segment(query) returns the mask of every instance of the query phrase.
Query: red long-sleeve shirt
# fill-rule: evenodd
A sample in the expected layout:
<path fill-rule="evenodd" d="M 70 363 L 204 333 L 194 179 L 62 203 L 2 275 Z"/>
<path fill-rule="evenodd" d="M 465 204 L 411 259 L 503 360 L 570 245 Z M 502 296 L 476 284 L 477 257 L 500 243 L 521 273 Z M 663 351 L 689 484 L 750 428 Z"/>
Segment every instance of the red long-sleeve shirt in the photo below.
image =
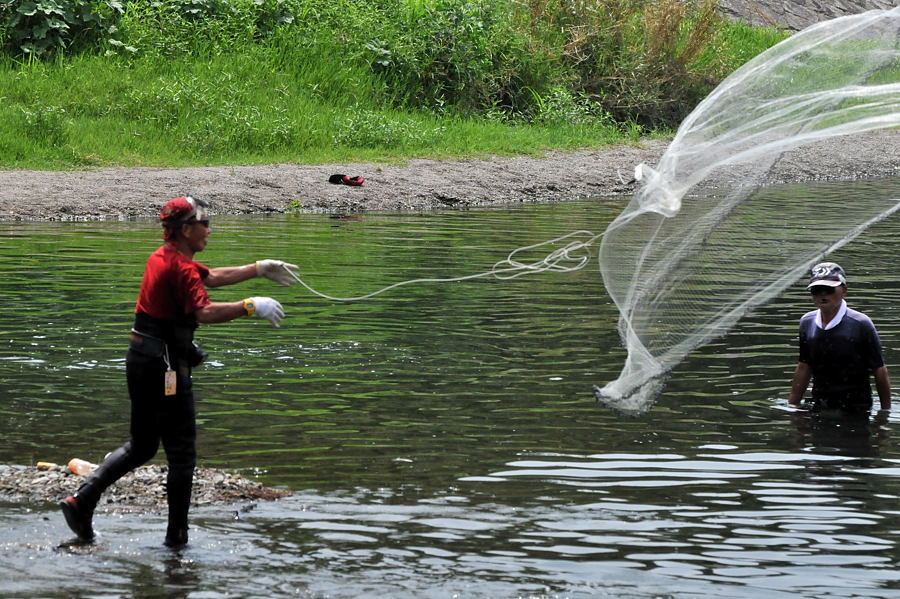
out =
<path fill-rule="evenodd" d="M 155 318 L 171 321 L 182 322 L 192 319 L 195 312 L 211 303 L 203 281 L 209 274 L 209 268 L 202 264 L 181 254 L 174 242 L 168 242 L 159 248 L 148 258 L 135 310 L 136 313 L 144 313 Z"/>

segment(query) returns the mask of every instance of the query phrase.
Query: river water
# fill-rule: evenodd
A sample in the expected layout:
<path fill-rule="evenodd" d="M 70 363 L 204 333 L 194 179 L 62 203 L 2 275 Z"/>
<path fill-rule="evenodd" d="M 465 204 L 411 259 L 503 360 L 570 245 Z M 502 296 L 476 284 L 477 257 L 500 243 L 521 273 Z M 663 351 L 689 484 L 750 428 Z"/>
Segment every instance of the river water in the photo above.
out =
<path fill-rule="evenodd" d="M 249 597 L 900 597 L 900 453 L 891 435 L 900 415 L 875 417 L 867 427 L 816 419 L 786 406 L 788 383 L 796 361 L 796 322 L 811 305 L 802 282 L 745 317 L 731 333 L 694 351 L 673 373 L 657 405 L 644 417 L 625 417 L 595 403 L 590 387 L 616 378 L 625 357 L 615 331 L 616 317 L 594 262 L 581 271 L 403 287 L 364 302 L 338 303 L 263 280 L 211 290 L 215 301 L 270 294 L 283 302 L 288 316 L 278 330 L 255 318 L 201 328 L 197 337 L 212 358 L 195 375 L 200 427 L 200 466 L 229 468 L 295 492 L 284 500 L 193 509 L 190 546 L 177 553 L 161 547 L 166 514 L 98 514 L 99 541 L 91 546 L 65 546 L 71 536 L 54 504 L 0 503 L 0 596 L 21 598 L 118 597 L 244 598 Z M 76 457 L 98 461 L 126 437 L 128 409 L 124 383 L 124 349 L 145 258 L 160 242 L 155 223 L 0 223 L 0 411 L 1 463 L 24 465 Z M 197 257 L 212 267 L 271 257 L 296 262 L 307 282 L 329 295 L 359 295 L 403 279 L 460 276 L 487 270 L 512 249 L 584 228 L 600 233 L 624 205 L 621 197 L 558 204 L 420 214 L 228 216 L 214 217 L 210 247 Z M 850 304 L 875 320 L 896 380 L 900 329 L 900 217 L 879 223 L 831 257 L 850 274 Z M 852 204 L 854 193 L 900 197 L 900 179 L 797 187 L 794 192 Z"/>

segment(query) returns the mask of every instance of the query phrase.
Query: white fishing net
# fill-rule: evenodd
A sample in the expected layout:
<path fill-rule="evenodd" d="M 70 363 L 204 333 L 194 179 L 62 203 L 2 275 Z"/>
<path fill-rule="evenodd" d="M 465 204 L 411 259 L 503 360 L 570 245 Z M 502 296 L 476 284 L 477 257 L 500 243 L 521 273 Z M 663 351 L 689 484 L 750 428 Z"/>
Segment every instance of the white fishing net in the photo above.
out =
<path fill-rule="evenodd" d="M 787 192 L 782 188 L 766 186 L 784 176 L 785 166 L 799 164 L 791 158 L 801 146 L 804 158 L 822 151 L 824 156 L 852 145 L 850 141 L 878 130 L 886 141 L 882 150 L 895 156 L 900 167 L 900 86 L 900 7 L 887 11 L 873 11 L 812 26 L 768 50 L 728 77 L 686 118 L 656 169 L 641 165 L 636 172 L 642 186 L 622 214 L 609 225 L 600 248 L 600 268 L 607 290 L 620 311 L 619 332 L 628 354 L 620 377 L 595 391 L 599 401 L 625 412 L 640 413 L 649 409 L 662 388 L 665 375 L 692 350 L 729 330 L 746 311 L 781 293 L 818 260 L 900 207 L 900 190 L 890 198 L 875 194 L 852 205 Z"/>

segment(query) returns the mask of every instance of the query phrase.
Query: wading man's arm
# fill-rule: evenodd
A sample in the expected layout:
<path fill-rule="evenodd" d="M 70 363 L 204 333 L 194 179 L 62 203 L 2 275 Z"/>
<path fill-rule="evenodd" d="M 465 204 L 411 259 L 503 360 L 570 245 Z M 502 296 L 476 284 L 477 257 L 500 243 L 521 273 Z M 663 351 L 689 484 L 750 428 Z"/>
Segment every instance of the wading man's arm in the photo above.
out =
<path fill-rule="evenodd" d="M 807 389 L 812 376 L 812 372 L 810 366 L 803 362 L 798 362 L 791 384 L 791 390 L 789 398 L 789 403 L 795 406 L 799 406 Z"/>
<path fill-rule="evenodd" d="M 891 388 L 887 369 L 884 365 L 874 370 L 873 374 L 875 381 L 876 388 L 879 398 L 882 411 L 891 409 Z"/>

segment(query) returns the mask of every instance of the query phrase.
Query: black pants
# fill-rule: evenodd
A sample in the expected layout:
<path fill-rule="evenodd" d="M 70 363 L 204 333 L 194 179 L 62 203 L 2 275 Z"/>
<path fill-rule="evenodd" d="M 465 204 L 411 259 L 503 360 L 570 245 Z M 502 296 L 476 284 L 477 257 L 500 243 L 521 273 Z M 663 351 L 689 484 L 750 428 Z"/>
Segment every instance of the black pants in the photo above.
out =
<path fill-rule="evenodd" d="M 191 495 L 193 473 L 196 463 L 196 427 L 195 408 L 189 369 L 183 368 L 179 376 L 176 396 L 164 395 L 164 378 L 166 366 L 162 358 L 150 357 L 130 349 L 126 359 L 127 382 L 131 403 L 130 440 L 109 455 L 78 491 L 79 501 L 90 507 L 95 506 L 103 492 L 124 475 L 147 462 L 156 455 L 161 441 L 166 454 L 168 463 L 167 490 L 170 526 L 186 526 Z"/>

